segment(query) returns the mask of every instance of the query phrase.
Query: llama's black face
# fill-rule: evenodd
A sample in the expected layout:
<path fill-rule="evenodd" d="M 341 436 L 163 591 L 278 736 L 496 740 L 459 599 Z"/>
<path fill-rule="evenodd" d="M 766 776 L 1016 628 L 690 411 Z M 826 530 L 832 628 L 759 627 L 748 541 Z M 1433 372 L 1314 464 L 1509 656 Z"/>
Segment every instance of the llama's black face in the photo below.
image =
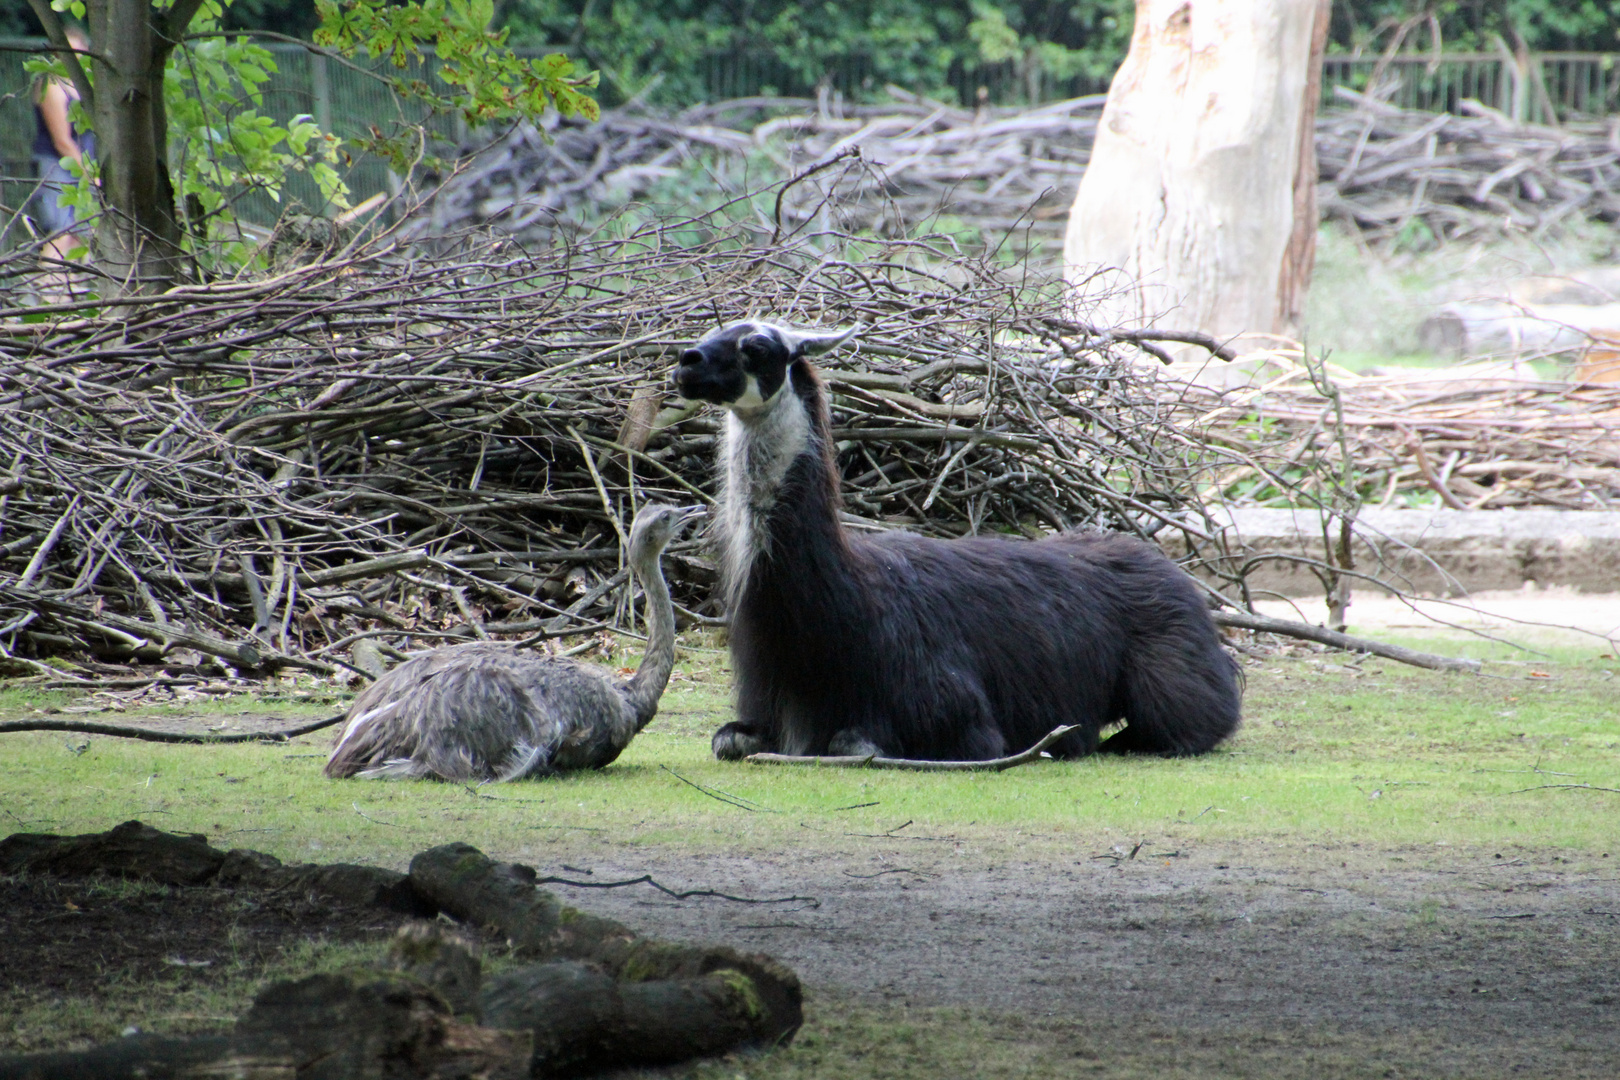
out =
<path fill-rule="evenodd" d="M 775 401 L 788 383 L 790 365 L 808 354 L 823 352 L 852 338 L 854 329 L 825 334 L 806 333 L 766 323 L 738 322 L 712 332 L 681 353 L 673 377 L 676 390 L 684 399 L 705 401 L 739 412 L 753 412 Z"/>
<path fill-rule="evenodd" d="M 701 400 L 733 409 L 746 410 L 756 409 L 775 399 L 787 382 L 787 369 L 797 357 L 774 327 L 746 322 L 731 325 L 710 334 L 680 354 L 674 377 L 677 392 L 687 399 Z"/>

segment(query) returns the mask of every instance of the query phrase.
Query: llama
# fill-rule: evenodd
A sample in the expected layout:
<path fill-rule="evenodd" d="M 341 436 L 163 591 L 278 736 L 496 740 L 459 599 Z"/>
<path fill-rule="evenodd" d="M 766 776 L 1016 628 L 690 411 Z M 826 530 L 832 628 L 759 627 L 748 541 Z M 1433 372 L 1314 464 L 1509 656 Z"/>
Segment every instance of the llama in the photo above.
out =
<path fill-rule="evenodd" d="M 1031 542 L 981 536 L 942 541 L 901 532 L 859 536 L 843 528 L 826 390 L 808 358 L 850 341 L 855 329 L 819 335 L 762 322 L 739 322 L 712 332 L 681 353 L 673 377 L 678 394 L 727 409 L 721 465 L 723 492 L 716 522 L 728 608 L 738 718 L 717 730 L 711 746 L 721 760 L 767 751 L 801 755 L 852 754 L 955 760 L 991 759 L 1023 749 L 1060 724 L 1075 725 L 1050 751 L 1071 758 L 1098 751 L 1184 756 L 1208 751 L 1237 729 L 1240 709 L 1240 670 L 1224 650 L 1199 588 L 1174 563 L 1144 541 L 1118 534 L 1070 533 Z M 1101 743 L 1101 732 L 1122 720 L 1126 726 Z"/>
<path fill-rule="evenodd" d="M 661 552 L 683 526 L 704 508 L 646 504 L 633 521 L 627 562 L 646 590 L 649 637 L 642 663 L 629 681 L 569 659 L 528 652 L 500 642 L 472 642 L 434 650 L 395 667 L 356 698 L 325 769 L 327 776 L 394 779 L 433 777 L 455 782 L 504 781 L 608 765 L 654 716 L 674 663 L 674 610 L 660 567 Z"/>

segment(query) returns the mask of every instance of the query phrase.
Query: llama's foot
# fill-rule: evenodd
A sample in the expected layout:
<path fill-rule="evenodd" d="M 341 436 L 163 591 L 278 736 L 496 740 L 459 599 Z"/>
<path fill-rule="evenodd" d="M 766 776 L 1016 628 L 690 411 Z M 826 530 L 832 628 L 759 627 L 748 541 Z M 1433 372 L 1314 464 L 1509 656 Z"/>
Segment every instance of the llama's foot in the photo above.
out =
<path fill-rule="evenodd" d="M 754 753 L 775 751 L 775 745 L 758 727 L 740 722 L 731 722 L 718 729 L 712 738 L 711 744 L 714 755 L 721 760 L 741 760 Z"/>
<path fill-rule="evenodd" d="M 883 750 L 856 729 L 843 729 L 835 734 L 828 743 L 828 754 L 834 756 L 885 757 Z"/>

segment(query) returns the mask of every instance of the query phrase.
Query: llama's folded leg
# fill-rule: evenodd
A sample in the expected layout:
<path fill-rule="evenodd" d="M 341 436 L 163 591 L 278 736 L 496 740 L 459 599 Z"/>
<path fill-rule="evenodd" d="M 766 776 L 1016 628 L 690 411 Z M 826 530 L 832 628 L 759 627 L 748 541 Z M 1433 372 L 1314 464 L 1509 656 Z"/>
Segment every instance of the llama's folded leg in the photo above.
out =
<path fill-rule="evenodd" d="M 1166 751 L 1149 737 L 1145 736 L 1143 728 L 1128 724 L 1126 726 L 1101 742 L 1096 751 L 1100 753 L 1123 754 L 1151 754 L 1164 755 Z"/>
<path fill-rule="evenodd" d="M 738 721 L 725 724 L 714 733 L 711 744 L 714 755 L 721 760 L 740 760 L 754 753 L 773 752 L 777 749 L 776 740 L 760 725 Z"/>
<path fill-rule="evenodd" d="M 828 754 L 832 756 L 888 757 L 881 748 L 863 733 L 853 728 L 845 728 L 834 734 L 828 744 Z"/>

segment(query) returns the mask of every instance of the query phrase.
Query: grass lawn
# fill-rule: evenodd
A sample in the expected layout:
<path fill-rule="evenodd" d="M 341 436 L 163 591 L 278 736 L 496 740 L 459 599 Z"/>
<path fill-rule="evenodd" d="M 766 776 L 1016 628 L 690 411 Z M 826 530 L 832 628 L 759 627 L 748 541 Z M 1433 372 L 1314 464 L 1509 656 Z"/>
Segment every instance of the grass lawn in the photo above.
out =
<path fill-rule="evenodd" d="M 1554 859 L 1578 872 L 1609 871 L 1620 856 L 1620 664 L 1589 649 L 1564 649 L 1532 665 L 1487 642 L 1470 648 L 1488 660 L 1484 676 L 1432 673 L 1374 659 L 1350 662 L 1340 654 L 1306 654 L 1249 667 L 1244 728 L 1226 747 L 1201 759 L 1046 762 L 992 775 L 931 774 L 716 763 L 707 751 L 710 732 L 729 717 L 726 659 L 710 639 L 691 634 L 659 717 L 612 768 L 585 775 L 477 789 L 431 783 L 329 782 L 321 774 L 329 732 L 282 744 L 174 746 L 54 733 L 0 735 L 0 815 L 10 831 L 95 832 L 134 817 L 168 830 L 202 832 L 218 847 L 254 847 L 289 861 L 351 861 L 403 868 L 413 853 L 455 839 L 550 872 L 593 861 L 657 866 L 723 858 L 884 859 L 898 837 L 935 837 L 952 843 L 912 844 L 907 850 L 1055 868 L 1131 847 L 1232 853 L 1309 872 L 1314 852 L 1374 875 L 1391 866 L 1448 867 L 1468 858 Z M 1393 1042 L 1349 1029 L 1325 1036 L 1316 1028 L 1267 1048 L 1264 1024 L 1197 1045 L 1183 1033 L 1121 1019 L 1126 1043 L 1062 1019 L 1009 1013 L 992 1000 L 975 1007 L 881 1002 L 857 986 L 811 986 L 806 1029 L 791 1050 L 694 1066 L 700 1077 L 1164 1075 L 1385 1075 L 1361 1067 L 1410 1052 L 1433 1068 L 1409 1032 Z M 176 1031 L 219 1026 L 267 975 L 354 961 L 356 945 L 311 943 L 269 965 L 247 965 L 203 990 L 130 985 L 117 1007 L 80 1000 L 41 1001 L 15 989 L 0 999 L 0 1047 L 56 1045 L 44 1032 L 105 1039 L 131 1021 Z M 70 695 L 0 690 L 0 720 L 71 705 Z M 285 706 L 303 716 L 342 708 L 339 700 Z M 247 699 L 210 705 L 223 712 L 264 708 Z M 88 718 L 119 723 L 142 715 L 135 708 Z M 1433 1075 L 1473 1075 L 1477 1063 Z M 1444 652 L 1457 645 L 1409 641 Z"/>
<path fill-rule="evenodd" d="M 5 760 L 0 815 L 14 830 L 87 832 L 137 817 L 169 830 L 205 833 L 218 846 L 251 846 L 288 860 L 361 861 L 402 868 L 415 851 L 453 839 L 470 839 L 494 853 L 509 855 L 599 830 L 615 844 L 673 846 L 683 850 L 736 852 L 818 844 L 818 829 L 910 829 L 991 843 L 1035 835 L 1064 842 L 1186 829 L 1206 840 L 1266 839 L 1379 844 L 1516 844 L 1590 851 L 1613 842 L 1610 813 L 1598 812 L 1604 795 L 1557 784 L 1620 788 L 1620 693 L 1614 663 L 1570 649 L 1541 666 L 1493 664 L 1484 677 L 1434 673 L 1376 660 L 1350 665 L 1331 656 L 1270 662 L 1249 671 L 1244 728 L 1217 753 L 1193 760 L 1124 760 L 1113 757 L 1046 763 L 998 774 L 942 774 L 739 765 L 712 760 L 708 735 L 729 716 L 726 661 L 716 649 L 688 648 L 656 720 L 610 769 L 560 779 L 473 790 L 433 783 L 330 782 L 320 774 L 329 737 L 324 732 L 284 745 L 171 746 L 110 738 L 41 734 L 0 735 Z M 0 693 L 0 717 L 18 718 L 50 702 L 23 689 Z M 750 813 L 700 789 L 724 793 L 759 809 Z M 137 718 L 134 712 L 91 717 L 106 722 Z M 1506 654 L 1483 642 L 1475 652 Z"/>

